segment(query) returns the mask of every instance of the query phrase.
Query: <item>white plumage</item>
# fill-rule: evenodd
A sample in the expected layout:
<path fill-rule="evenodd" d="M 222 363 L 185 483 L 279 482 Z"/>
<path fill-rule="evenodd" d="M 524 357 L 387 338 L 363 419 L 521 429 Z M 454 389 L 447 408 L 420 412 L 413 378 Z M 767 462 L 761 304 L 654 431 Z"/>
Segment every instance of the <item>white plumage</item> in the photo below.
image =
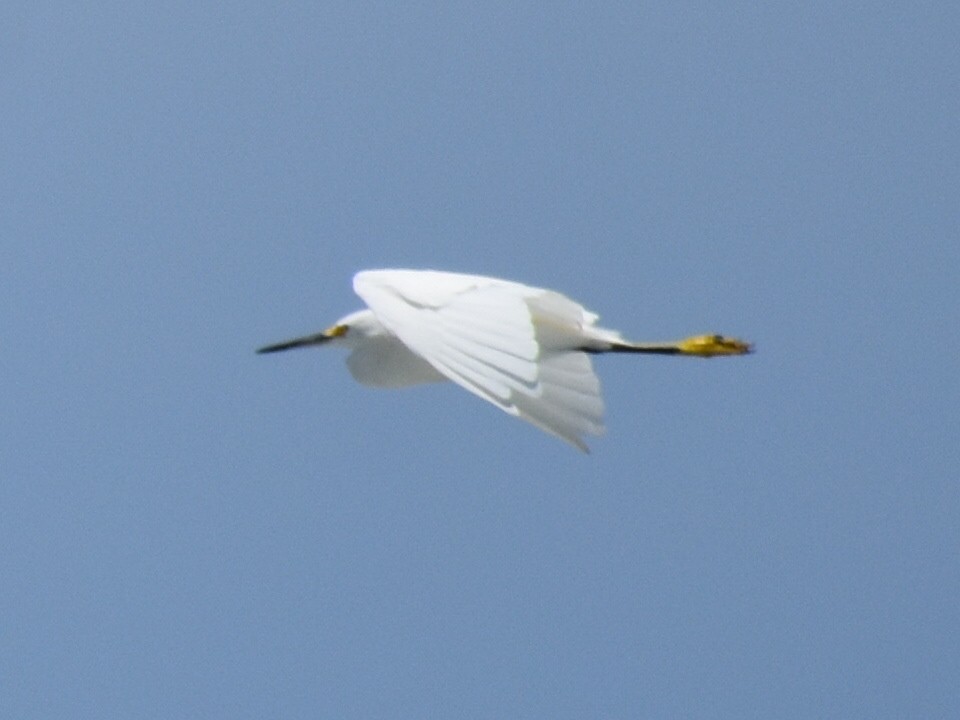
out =
<path fill-rule="evenodd" d="M 595 326 L 598 316 L 558 292 L 489 277 L 434 271 L 402 270 L 369 270 L 356 274 L 352 287 L 369 308 L 350 314 L 325 331 L 259 349 L 262 353 L 318 344 L 342 345 L 352 350 L 346 362 L 355 380 L 377 387 L 400 387 L 448 379 L 491 403 L 586 451 L 583 436 L 602 434 L 604 406 L 589 354 L 612 351 L 709 356 L 749 352 L 749 345 L 719 336 L 704 336 L 681 343 L 638 344 L 625 342 L 618 332 Z"/>

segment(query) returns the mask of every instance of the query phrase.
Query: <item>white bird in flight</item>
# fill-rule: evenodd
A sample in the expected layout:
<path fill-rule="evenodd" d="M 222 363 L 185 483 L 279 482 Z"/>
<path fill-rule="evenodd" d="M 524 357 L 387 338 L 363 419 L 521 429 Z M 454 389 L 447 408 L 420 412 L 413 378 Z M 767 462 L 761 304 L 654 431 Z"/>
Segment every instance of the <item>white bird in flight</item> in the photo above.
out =
<path fill-rule="evenodd" d="M 315 345 L 341 346 L 351 350 L 346 363 L 355 380 L 367 386 L 392 388 L 450 380 L 506 412 L 527 421 L 587 452 L 583 436 L 603 434 L 603 404 L 599 381 L 592 368 L 590 355 L 609 352 L 678 355 L 704 357 L 747 354 L 753 349 L 749 343 L 720 335 L 702 335 L 675 342 L 641 343 L 626 341 L 618 332 L 595 325 L 599 317 L 559 292 L 495 278 L 429 270 L 365 270 L 354 275 L 353 288 L 369 307 L 347 315 L 322 332 L 262 347 L 259 354 Z"/>

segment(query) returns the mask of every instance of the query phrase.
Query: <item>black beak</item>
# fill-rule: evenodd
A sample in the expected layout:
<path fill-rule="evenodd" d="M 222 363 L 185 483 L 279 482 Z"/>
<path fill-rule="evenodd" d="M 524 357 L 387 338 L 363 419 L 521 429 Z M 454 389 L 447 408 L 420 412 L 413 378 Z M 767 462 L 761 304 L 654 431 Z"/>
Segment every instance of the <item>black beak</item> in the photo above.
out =
<path fill-rule="evenodd" d="M 287 341 L 262 347 L 255 351 L 259 354 L 273 353 L 286 350 L 296 348 L 322 344 L 332 339 L 328 331 L 292 339 Z"/>

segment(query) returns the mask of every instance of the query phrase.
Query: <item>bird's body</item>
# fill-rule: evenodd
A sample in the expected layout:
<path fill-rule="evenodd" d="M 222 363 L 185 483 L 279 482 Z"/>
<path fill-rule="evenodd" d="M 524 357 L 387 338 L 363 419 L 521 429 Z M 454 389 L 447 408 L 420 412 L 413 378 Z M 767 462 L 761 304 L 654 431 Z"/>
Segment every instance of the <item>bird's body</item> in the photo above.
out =
<path fill-rule="evenodd" d="M 603 433 L 603 401 L 589 355 L 606 352 L 627 352 L 708 356 L 749 353 L 749 344 L 715 335 L 695 337 L 680 343 L 637 344 L 625 341 L 618 332 L 595 326 L 599 317 L 558 292 L 489 277 L 434 271 L 404 270 L 371 270 L 356 274 L 352 286 L 369 307 L 349 314 L 323 332 L 262 348 L 257 352 L 271 352 L 318 344 L 340 345 L 352 351 L 346 362 L 354 378 L 362 384 L 379 387 L 400 387 L 449 379 L 496 406 L 586 450 L 583 436 Z"/>

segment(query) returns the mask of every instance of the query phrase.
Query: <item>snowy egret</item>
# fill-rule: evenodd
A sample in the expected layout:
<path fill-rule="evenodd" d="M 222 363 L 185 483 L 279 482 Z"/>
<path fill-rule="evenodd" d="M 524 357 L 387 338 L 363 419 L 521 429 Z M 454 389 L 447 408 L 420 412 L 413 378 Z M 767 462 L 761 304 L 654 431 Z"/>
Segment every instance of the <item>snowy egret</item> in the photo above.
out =
<path fill-rule="evenodd" d="M 347 315 L 322 332 L 262 347 L 258 354 L 322 344 L 341 346 L 352 351 L 346 362 L 353 377 L 363 385 L 394 388 L 449 379 L 496 406 L 586 451 L 583 435 L 600 435 L 604 430 L 600 385 L 589 355 L 608 352 L 683 355 L 703 358 L 751 353 L 751 344 L 721 335 L 704 335 L 666 343 L 638 343 L 627 341 L 618 332 L 595 326 L 598 316 L 558 292 L 494 278 L 447 272 L 391 269 L 358 272 L 353 279 L 353 288 L 369 307 Z"/>

